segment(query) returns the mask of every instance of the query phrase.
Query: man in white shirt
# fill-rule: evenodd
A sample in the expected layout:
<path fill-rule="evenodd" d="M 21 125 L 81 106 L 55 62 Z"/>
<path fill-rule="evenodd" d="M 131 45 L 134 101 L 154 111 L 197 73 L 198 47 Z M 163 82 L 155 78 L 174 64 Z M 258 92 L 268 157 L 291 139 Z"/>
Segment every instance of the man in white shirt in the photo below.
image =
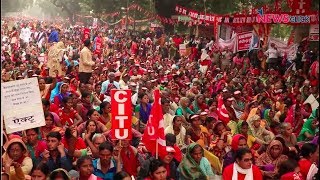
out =
<path fill-rule="evenodd" d="M 164 98 L 162 98 L 161 101 L 163 114 L 164 124 L 164 129 L 171 125 L 172 125 L 172 123 L 174 116 L 170 114 L 170 101 Z"/>
<path fill-rule="evenodd" d="M 28 26 L 27 28 L 27 25 L 24 25 L 22 29 L 21 28 L 20 39 L 24 42 L 22 43 L 26 43 L 29 44 L 30 40 L 31 32 Z"/>
<path fill-rule="evenodd" d="M 115 80 L 115 73 L 111 72 L 108 75 L 108 80 L 104 81 L 102 84 L 101 90 L 101 94 L 106 94 L 106 93 L 108 94 L 110 89 L 110 85 L 113 84 L 113 85 L 116 89 L 120 89 L 120 86 L 118 82 L 116 81 Z"/>
<path fill-rule="evenodd" d="M 266 56 L 268 56 L 268 58 L 266 62 L 267 64 L 267 69 L 275 69 L 275 70 L 277 69 L 278 59 L 278 53 L 279 55 L 277 48 L 276 48 L 274 43 L 271 43 L 270 47 L 265 53 Z"/>

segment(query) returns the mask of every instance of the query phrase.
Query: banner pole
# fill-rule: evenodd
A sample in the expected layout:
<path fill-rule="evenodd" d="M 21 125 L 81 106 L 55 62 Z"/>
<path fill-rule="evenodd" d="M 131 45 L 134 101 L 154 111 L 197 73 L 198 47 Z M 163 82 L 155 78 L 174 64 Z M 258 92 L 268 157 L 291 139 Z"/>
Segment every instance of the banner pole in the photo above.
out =
<path fill-rule="evenodd" d="M 156 141 L 156 159 L 158 159 L 158 138 Z"/>

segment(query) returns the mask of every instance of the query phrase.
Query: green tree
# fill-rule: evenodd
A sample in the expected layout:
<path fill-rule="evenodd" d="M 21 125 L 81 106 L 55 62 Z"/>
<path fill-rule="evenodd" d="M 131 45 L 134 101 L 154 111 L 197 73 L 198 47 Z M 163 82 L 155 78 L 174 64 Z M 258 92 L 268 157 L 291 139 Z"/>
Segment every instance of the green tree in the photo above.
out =
<path fill-rule="evenodd" d="M 24 9 L 31 6 L 32 5 L 34 1 L 32 0 L 1 0 L 1 15 L 5 15 L 6 13 L 13 12 L 20 12 Z"/>

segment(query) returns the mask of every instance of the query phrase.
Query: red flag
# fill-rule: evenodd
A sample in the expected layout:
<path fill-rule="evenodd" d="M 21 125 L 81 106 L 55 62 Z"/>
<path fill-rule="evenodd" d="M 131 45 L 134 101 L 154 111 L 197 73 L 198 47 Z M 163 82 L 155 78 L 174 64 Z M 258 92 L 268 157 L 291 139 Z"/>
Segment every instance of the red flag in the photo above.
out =
<path fill-rule="evenodd" d="M 157 154 L 156 153 L 156 143 L 158 143 L 158 147 L 159 151 L 166 151 L 166 144 L 164 132 L 164 123 L 162 109 L 161 105 L 160 90 L 158 89 L 154 91 L 154 102 L 152 106 L 151 112 L 142 138 L 142 141 L 147 149 L 153 155 Z"/>
<path fill-rule="evenodd" d="M 227 109 L 226 109 L 224 104 L 222 95 L 221 94 L 218 98 L 218 106 L 217 104 L 218 108 L 217 106 L 218 114 L 218 119 L 225 123 L 226 125 L 230 120 L 229 115 Z"/>

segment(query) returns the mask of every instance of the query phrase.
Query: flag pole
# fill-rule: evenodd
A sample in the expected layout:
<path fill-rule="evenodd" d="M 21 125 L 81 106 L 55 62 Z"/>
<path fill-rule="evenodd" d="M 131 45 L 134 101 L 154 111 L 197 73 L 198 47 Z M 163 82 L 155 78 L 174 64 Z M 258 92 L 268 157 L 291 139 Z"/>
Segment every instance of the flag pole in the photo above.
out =
<path fill-rule="evenodd" d="M 158 159 L 158 139 L 157 137 L 156 144 L 156 159 Z"/>

